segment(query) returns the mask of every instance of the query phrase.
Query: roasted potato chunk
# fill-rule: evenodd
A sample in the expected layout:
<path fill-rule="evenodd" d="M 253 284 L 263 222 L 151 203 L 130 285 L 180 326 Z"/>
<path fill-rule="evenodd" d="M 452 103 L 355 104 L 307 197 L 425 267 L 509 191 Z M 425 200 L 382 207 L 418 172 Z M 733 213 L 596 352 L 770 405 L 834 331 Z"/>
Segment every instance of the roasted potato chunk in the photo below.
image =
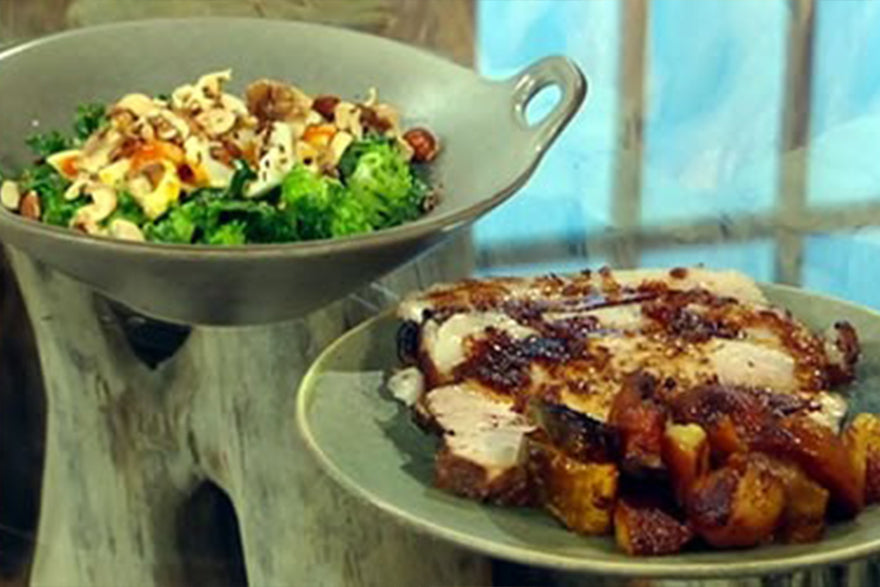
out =
<path fill-rule="evenodd" d="M 785 507 L 777 536 L 784 542 L 793 543 L 807 543 L 819 540 L 824 532 L 826 512 L 829 500 L 829 492 L 806 475 L 802 468 L 795 464 L 757 454 L 753 457 L 758 461 L 764 458 L 764 465 L 769 472 L 781 481 L 785 494 Z"/>
<path fill-rule="evenodd" d="M 566 526 L 576 532 L 589 535 L 605 534 L 611 530 L 612 515 L 618 488 L 618 469 L 613 463 L 586 463 L 577 461 L 549 443 L 541 432 L 528 434 L 524 445 L 526 465 L 534 498 Z"/>
<path fill-rule="evenodd" d="M 666 424 L 662 447 L 663 459 L 670 476 L 677 500 L 682 506 L 686 501 L 687 495 L 697 479 L 708 473 L 710 464 L 710 452 L 707 434 L 700 425 L 692 424 L 679 425 L 675 424 Z"/>
<path fill-rule="evenodd" d="M 863 508 L 865 500 L 864 484 L 848 449 L 841 438 L 834 434 L 832 430 L 803 415 L 794 415 L 782 419 L 761 431 L 751 444 L 752 450 L 797 463 L 809 477 L 830 491 L 831 503 L 839 514 L 850 517 L 854 516 Z"/>
<path fill-rule="evenodd" d="M 845 445 L 850 453 L 856 473 L 864 488 L 865 503 L 875 503 L 880 501 L 880 417 L 872 414 L 858 414 L 843 435 Z"/>
<path fill-rule="evenodd" d="M 621 468 L 632 474 L 637 475 L 663 470 L 662 451 L 662 444 L 666 421 L 666 414 L 664 409 L 650 398 L 657 383 L 651 376 L 639 373 L 631 376 L 614 398 L 609 415 L 609 423 L 618 429 L 620 437 Z"/>
<path fill-rule="evenodd" d="M 633 498 L 623 498 L 618 501 L 614 513 L 615 538 L 618 545 L 627 554 L 639 556 L 671 554 L 677 552 L 693 538 L 693 532 L 689 527 L 678 520 L 657 502 Z"/>
<path fill-rule="evenodd" d="M 751 455 L 736 454 L 732 456 L 725 466 L 698 480 L 688 495 L 687 506 L 688 518 L 697 533 L 715 547 L 741 547 L 752 546 L 770 539 L 780 522 L 785 508 L 785 492 L 782 482 L 767 470 L 766 466 Z"/>

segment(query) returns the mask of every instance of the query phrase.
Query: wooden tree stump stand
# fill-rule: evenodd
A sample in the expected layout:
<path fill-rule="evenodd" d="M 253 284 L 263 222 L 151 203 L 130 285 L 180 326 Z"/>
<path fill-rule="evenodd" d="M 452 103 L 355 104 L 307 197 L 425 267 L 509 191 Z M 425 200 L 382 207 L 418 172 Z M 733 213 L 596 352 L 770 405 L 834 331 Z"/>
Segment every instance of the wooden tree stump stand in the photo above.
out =
<path fill-rule="evenodd" d="M 303 320 L 262 327 L 236 328 L 194 328 L 174 355 L 153 368 L 139 358 L 125 332 L 124 321 L 108 302 L 79 283 L 12 250 L 9 255 L 26 302 L 38 346 L 47 400 L 45 461 L 39 526 L 30 582 L 34 587 L 135 585 L 168 587 L 180 585 L 340 586 L 487 585 L 490 581 L 487 561 L 410 530 L 346 494 L 321 473 L 299 439 L 294 417 L 295 393 L 300 379 L 314 355 L 347 328 L 345 303 L 338 303 Z M 213 557 L 219 543 L 236 550 L 238 533 L 243 567 Z M 211 510 L 221 507 L 227 496 L 231 506 L 225 529 L 211 521 Z"/>

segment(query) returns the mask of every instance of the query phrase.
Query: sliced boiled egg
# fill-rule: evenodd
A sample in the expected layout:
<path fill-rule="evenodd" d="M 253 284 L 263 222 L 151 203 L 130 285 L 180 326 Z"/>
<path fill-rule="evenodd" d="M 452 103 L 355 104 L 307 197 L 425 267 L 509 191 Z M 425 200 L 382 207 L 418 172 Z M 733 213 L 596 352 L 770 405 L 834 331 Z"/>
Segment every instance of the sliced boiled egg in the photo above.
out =
<path fill-rule="evenodd" d="M 72 149 L 58 152 L 46 158 L 46 162 L 60 173 L 61 175 L 70 180 L 74 180 L 79 175 L 79 166 L 78 164 L 82 154 L 82 151 L 78 149 Z"/>
<path fill-rule="evenodd" d="M 103 168 L 98 174 L 98 180 L 106 186 L 115 187 L 124 181 L 128 172 L 131 168 L 131 161 L 128 159 L 121 159 Z"/>
<path fill-rule="evenodd" d="M 154 188 L 149 180 L 143 177 L 139 177 L 129 183 L 133 197 L 137 200 L 147 217 L 151 219 L 157 218 L 167 211 L 168 207 L 180 197 L 182 185 L 174 164 L 166 160 L 160 162 L 163 169 L 162 175 Z"/>

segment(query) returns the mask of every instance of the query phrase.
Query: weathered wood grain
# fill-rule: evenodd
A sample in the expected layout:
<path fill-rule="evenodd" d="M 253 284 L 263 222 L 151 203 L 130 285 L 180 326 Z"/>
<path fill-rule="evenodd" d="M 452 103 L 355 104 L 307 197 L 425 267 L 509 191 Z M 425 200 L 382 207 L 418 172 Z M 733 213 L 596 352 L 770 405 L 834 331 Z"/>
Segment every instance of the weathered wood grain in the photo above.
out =
<path fill-rule="evenodd" d="M 202 481 L 210 480 L 227 493 L 236 511 L 249 585 L 300 585 L 410 586 L 430 577 L 439 585 L 488 584 L 488 567 L 480 558 L 405 529 L 371 507 L 352 498 L 322 474 L 303 447 L 293 425 L 295 388 L 311 358 L 345 329 L 345 301 L 299 321 L 261 328 L 195 329 L 177 355 L 153 371 L 136 359 L 110 307 L 85 287 L 14 252 L 11 256 L 35 329 L 48 398 L 46 452 L 41 515 L 31 585 L 187 585 L 186 562 L 177 545 L 190 527 L 177 524 L 182 506 Z"/>

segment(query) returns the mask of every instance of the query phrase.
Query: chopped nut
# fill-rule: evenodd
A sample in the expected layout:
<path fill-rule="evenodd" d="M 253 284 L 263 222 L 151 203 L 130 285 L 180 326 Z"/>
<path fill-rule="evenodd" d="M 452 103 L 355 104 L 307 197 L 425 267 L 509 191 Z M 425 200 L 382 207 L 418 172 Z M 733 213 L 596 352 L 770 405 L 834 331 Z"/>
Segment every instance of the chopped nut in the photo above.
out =
<path fill-rule="evenodd" d="M 328 121 L 333 121 L 335 108 L 339 104 L 341 100 L 339 97 L 331 95 L 323 95 L 315 98 L 311 107 Z"/>
<path fill-rule="evenodd" d="M 41 209 L 39 196 L 35 192 L 31 191 L 26 194 L 22 199 L 20 205 L 20 214 L 24 217 L 35 220 L 39 220 L 41 216 Z"/>
<path fill-rule="evenodd" d="M 361 121 L 364 127 L 373 129 L 380 134 L 384 134 L 392 128 L 391 122 L 386 119 L 379 117 L 376 111 L 370 107 L 362 107 L 360 110 Z"/>
<path fill-rule="evenodd" d="M 199 124 L 202 125 L 209 135 L 214 136 L 218 136 L 230 131 L 234 127 L 236 120 L 235 115 L 228 111 L 220 109 L 212 109 L 198 115 L 196 119 Z"/>
<path fill-rule="evenodd" d="M 144 94 L 134 93 L 125 96 L 117 102 L 114 109 L 128 110 L 137 117 L 142 117 L 147 115 L 157 108 L 152 98 Z"/>
<path fill-rule="evenodd" d="M 21 200 L 21 194 L 17 183 L 6 179 L 0 186 L 0 203 L 6 208 L 10 210 L 18 210 Z"/>
<path fill-rule="evenodd" d="M 84 189 L 88 183 L 87 175 L 79 178 L 70 185 L 64 194 L 64 199 L 67 201 L 71 201 L 75 200 L 81 196 Z"/>
<path fill-rule="evenodd" d="M 370 107 L 375 106 L 378 102 L 378 90 L 374 87 L 369 87 L 367 93 L 367 98 L 364 103 L 365 106 Z"/>
<path fill-rule="evenodd" d="M 108 217 L 115 209 L 117 205 L 117 196 L 114 189 L 100 184 L 92 184 L 89 188 L 89 190 L 93 203 L 85 207 L 88 208 L 93 208 L 93 217 L 96 221 L 100 221 Z"/>
<path fill-rule="evenodd" d="M 330 162 L 335 166 L 341 158 L 354 139 L 350 133 L 340 131 L 335 134 L 329 146 Z"/>
<path fill-rule="evenodd" d="M 225 70 L 204 75 L 198 81 L 196 85 L 203 93 L 206 96 L 210 98 L 219 98 L 221 94 L 223 84 L 231 79 L 231 70 Z"/>
<path fill-rule="evenodd" d="M 221 94 L 220 103 L 223 109 L 227 110 L 240 117 L 246 117 L 249 113 L 246 106 L 242 100 L 237 97 L 230 94 Z"/>
<path fill-rule="evenodd" d="M 360 118 L 360 112 L 357 106 L 348 102 L 340 102 L 334 110 L 334 118 L 337 128 L 341 131 L 347 131 L 358 140 L 363 137 L 363 128 Z"/>
<path fill-rule="evenodd" d="M 144 241 L 145 239 L 143 233 L 135 223 L 122 219 L 116 219 L 111 222 L 109 228 L 109 232 L 111 236 L 124 240 L 137 241 Z"/>
<path fill-rule="evenodd" d="M 436 157 L 439 147 L 437 140 L 431 132 L 424 128 L 415 128 L 406 132 L 403 136 L 404 140 L 413 148 L 413 159 L 418 162 L 430 162 Z"/>
<path fill-rule="evenodd" d="M 178 137 L 183 141 L 190 135 L 190 128 L 186 121 L 174 113 L 165 109 L 156 111 L 154 117 L 152 117 L 155 129 L 159 138 L 167 141 Z"/>
<path fill-rule="evenodd" d="M 304 117 L 312 107 L 312 100 L 304 93 L 294 86 L 271 80 L 263 79 L 253 83 L 246 89 L 246 98 L 248 110 L 262 120 L 276 121 L 289 120 L 299 117 Z"/>
<path fill-rule="evenodd" d="M 400 126 L 400 117 L 398 111 L 393 107 L 387 104 L 379 104 L 372 108 L 378 118 L 387 122 L 390 130 L 397 134 Z"/>

